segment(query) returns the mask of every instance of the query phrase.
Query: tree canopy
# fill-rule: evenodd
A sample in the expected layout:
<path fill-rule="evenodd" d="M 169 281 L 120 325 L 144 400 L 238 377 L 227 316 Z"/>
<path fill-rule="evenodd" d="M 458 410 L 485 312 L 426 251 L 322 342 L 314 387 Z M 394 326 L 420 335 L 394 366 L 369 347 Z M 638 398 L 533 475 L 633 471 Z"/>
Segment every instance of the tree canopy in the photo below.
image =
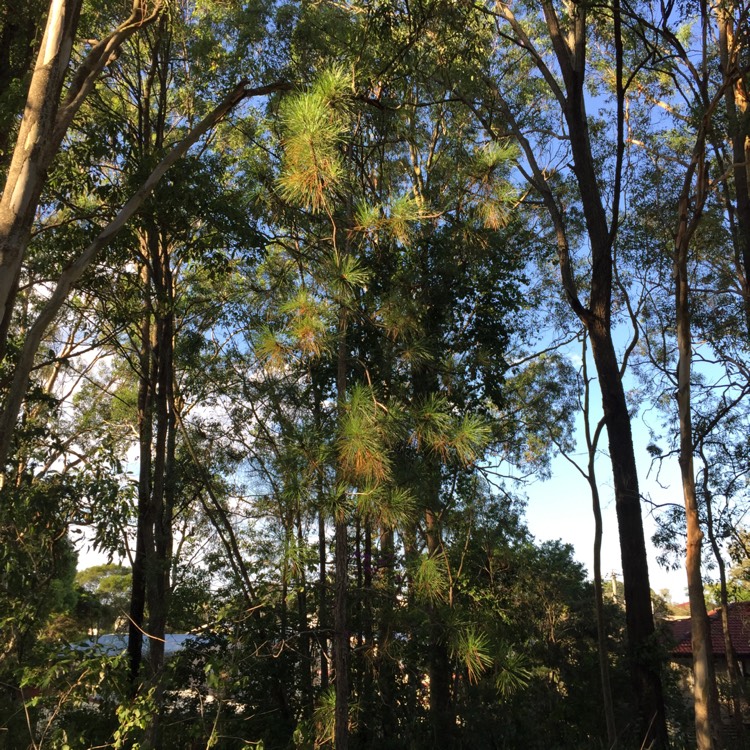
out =
<path fill-rule="evenodd" d="M 16 5 L 4 0 L 0 25 L 0 554 L 0 745 L 37 748 L 601 748 L 679 747 L 692 732 L 700 750 L 716 750 L 742 738 L 746 697 L 731 665 L 731 728 L 719 709 L 703 584 L 717 577 L 716 601 L 726 610 L 732 596 L 746 596 L 750 275 L 749 15 L 743 2 L 712 3 L 352 1 L 54 0 Z M 674 565 L 686 564 L 695 680 L 688 712 L 669 664 L 670 641 L 652 605 L 637 455 L 679 466 L 684 502 L 661 513 L 657 541 Z M 566 541 L 537 543 L 524 523 L 525 485 L 554 478 L 553 459 L 559 453 L 576 465 L 590 489 L 596 528 L 593 582 Z M 600 568 L 602 497 L 615 501 L 623 577 L 622 595 L 607 598 Z M 646 412 L 660 415 L 646 446 L 632 421 Z M 76 572 L 77 556 L 90 546 L 109 562 Z"/>

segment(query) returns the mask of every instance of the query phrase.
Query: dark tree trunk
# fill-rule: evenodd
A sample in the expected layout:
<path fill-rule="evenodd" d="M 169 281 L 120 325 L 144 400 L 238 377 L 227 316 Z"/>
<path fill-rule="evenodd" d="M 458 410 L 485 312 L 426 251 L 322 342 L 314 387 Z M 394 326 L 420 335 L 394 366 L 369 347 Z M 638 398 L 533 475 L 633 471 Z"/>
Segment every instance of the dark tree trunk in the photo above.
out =
<path fill-rule="evenodd" d="M 307 717 L 312 713 L 313 705 L 312 672 L 312 665 L 310 643 L 310 628 L 308 620 L 307 603 L 307 585 L 305 564 L 298 566 L 299 572 L 297 582 L 298 627 L 300 632 L 300 689 L 302 696 L 302 704 Z M 304 548 L 305 540 L 300 507 L 296 511 L 296 522 L 297 544 L 300 551 Z"/>
<path fill-rule="evenodd" d="M 319 554 L 318 569 L 318 622 L 320 657 L 320 680 L 321 690 L 326 691 L 329 681 L 328 626 L 327 567 L 325 520 L 322 508 L 318 516 L 318 550 Z"/>
<path fill-rule="evenodd" d="M 377 697 L 375 691 L 375 668 L 374 657 L 375 653 L 373 637 L 373 583 L 372 560 L 373 553 L 372 522 L 370 518 L 364 518 L 364 540 L 362 564 L 363 576 L 363 583 L 361 591 L 362 607 L 361 615 L 362 651 L 361 667 L 362 671 L 361 704 L 362 708 L 361 715 L 365 718 L 360 727 L 359 733 L 361 746 L 365 748 L 376 746 L 377 742 L 376 734 L 373 730 L 377 717 Z"/>
<path fill-rule="evenodd" d="M 611 332 L 613 269 L 612 251 L 617 228 L 624 140 L 624 90 L 622 80 L 622 40 L 620 32 L 618 0 L 613 5 L 617 106 L 616 172 L 611 206 L 613 223 L 610 227 L 597 180 L 597 171 L 590 141 L 584 94 L 587 40 L 587 5 L 579 3 L 570 6 L 570 16 L 561 21 L 551 0 L 542 0 L 542 7 L 555 58 L 559 66 L 562 80 L 548 67 L 543 54 L 535 54 L 536 64 L 559 104 L 567 125 L 572 155 L 572 169 L 579 191 L 591 253 L 588 308 L 581 300 L 578 291 L 579 284 L 568 236 L 567 220 L 545 172 L 537 160 L 537 154 L 509 104 L 499 91 L 497 101 L 506 124 L 516 138 L 528 161 L 532 186 L 538 190 L 554 226 L 563 289 L 571 307 L 589 333 L 595 366 L 598 374 L 612 467 L 625 591 L 626 615 L 630 669 L 639 706 L 640 739 L 645 747 L 652 745 L 654 750 L 669 747 L 659 665 L 652 659 L 654 628 L 650 599 L 650 589 L 638 483 L 630 419 Z M 501 12 L 515 34 L 523 35 L 522 26 L 509 6 L 501 6 Z M 527 37 L 519 40 L 522 47 L 531 43 Z M 484 123 L 494 133 L 491 120 Z"/>
<path fill-rule="evenodd" d="M 609 747 L 614 748 L 617 744 L 617 733 L 609 669 L 609 653 L 607 645 L 607 637 L 606 622 L 604 614 L 603 589 L 603 582 L 601 564 L 601 551 L 603 527 L 600 499 L 595 477 L 592 473 L 590 485 L 595 523 L 594 558 L 594 583 L 598 654 L 603 706 Z"/>
<path fill-rule="evenodd" d="M 144 634 L 147 582 L 147 556 L 152 544 L 151 487 L 151 444 L 153 417 L 153 395 L 154 389 L 151 339 L 152 335 L 152 316 L 150 299 L 145 290 L 150 288 L 150 275 L 147 262 L 142 264 L 141 282 L 144 289 L 140 335 L 138 404 L 139 462 L 138 499 L 136 529 L 136 548 L 133 560 L 129 623 L 128 650 L 129 655 L 131 688 L 133 693 L 138 691 Z"/>
<path fill-rule="evenodd" d="M 343 498 L 338 497 L 335 511 L 334 530 L 335 539 L 334 626 L 333 654 L 335 677 L 335 735 L 334 746 L 335 750 L 348 750 L 349 730 L 349 631 L 347 607 L 348 581 L 348 527 Z M 339 334 L 336 387 L 339 417 L 341 419 L 346 398 L 347 374 L 347 322 L 346 311 L 342 305 L 339 314 Z M 337 471 L 338 478 L 341 479 L 341 472 Z"/>
<path fill-rule="evenodd" d="M 176 481 L 175 471 L 176 429 L 175 402 L 173 388 L 175 380 L 174 363 L 174 291 L 171 264 L 171 244 L 166 234 L 154 225 L 149 229 L 151 257 L 156 305 L 156 334 L 154 344 L 154 359 L 157 373 L 155 399 L 156 430 L 153 451 L 152 509 L 153 525 L 153 553 L 151 565 L 147 571 L 147 599 L 149 614 L 150 659 L 155 702 L 158 707 L 162 706 L 166 631 L 171 597 L 171 580 L 173 537 L 173 515 Z M 162 724 L 161 717 L 156 715 L 146 733 L 146 747 L 157 748 L 161 746 Z"/>
<path fill-rule="evenodd" d="M 743 678 L 739 670 L 737 658 L 729 628 L 728 613 L 729 605 L 725 562 L 715 532 L 713 520 L 712 497 L 709 480 L 710 474 L 710 468 L 706 456 L 701 452 L 704 465 L 703 480 L 703 495 L 707 519 L 706 523 L 707 531 L 719 574 L 722 628 L 728 674 L 730 682 L 732 709 L 732 718 L 739 747 L 745 747 L 745 729 L 743 719 L 743 711 L 747 706 L 747 699 L 743 687 Z"/>
<path fill-rule="evenodd" d="M 349 637 L 347 611 L 348 541 L 348 527 L 346 521 L 337 520 L 335 524 L 335 576 L 334 599 L 334 640 L 333 647 L 336 696 L 335 711 L 335 750 L 344 750 L 348 747 L 349 693 Z"/>
<path fill-rule="evenodd" d="M 327 568 L 327 551 L 324 478 L 323 469 L 319 466 L 316 477 L 317 490 L 318 536 L 317 618 L 317 641 L 320 652 L 319 669 L 320 673 L 320 686 L 322 693 L 327 690 L 329 683 L 329 664 L 328 633 L 329 626 Z M 317 373 L 314 369 L 311 373 L 313 400 L 312 404 L 316 431 L 321 434 L 322 427 L 322 395 Z"/>
<path fill-rule="evenodd" d="M 629 661 L 640 710 L 643 740 L 646 745 L 653 742 L 655 748 L 668 747 L 666 721 L 659 665 L 651 660 L 649 653 L 653 651 L 655 632 L 651 604 L 648 568 L 630 418 L 609 327 L 601 324 L 601 319 L 594 318 L 589 328 L 594 358 L 599 378 L 612 467 L 623 574 Z"/>
<path fill-rule="evenodd" d="M 593 577 L 597 626 L 597 643 L 603 706 L 607 731 L 608 746 L 611 750 L 617 747 L 618 740 L 610 678 L 606 620 L 604 611 L 603 578 L 601 564 L 601 555 L 603 532 L 603 523 L 600 497 L 596 474 L 596 458 L 599 441 L 605 423 L 600 419 L 592 434 L 590 401 L 591 391 L 588 370 L 588 336 L 584 334 L 582 342 L 582 378 L 584 391 L 582 408 L 584 424 L 584 430 L 588 456 L 587 467 L 585 474 L 590 489 L 595 526 L 594 539 Z"/>
<path fill-rule="evenodd" d="M 375 662 L 380 711 L 380 718 L 379 722 L 384 746 L 388 748 L 395 747 L 399 738 L 397 721 L 394 710 L 395 704 L 395 695 L 396 673 L 395 664 L 390 652 L 392 635 L 393 604 L 396 600 L 396 590 L 394 577 L 395 559 L 394 535 L 392 529 L 382 528 L 380 535 L 380 556 L 378 568 L 378 591 L 380 595 L 379 617 L 377 633 L 377 656 Z"/>
<path fill-rule="evenodd" d="M 444 624 L 438 605 L 432 603 L 428 606 L 429 628 L 428 661 L 430 720 L 434 747 L 453 748 L 455 739 L 455 720 L 451 694 L 452 672 Z M 439 524 L 435 511 L 429 507 L 425 514 L 427 549 L 430 557 L 436 557 L 443 553 Z M 432 484 L 437 485 L 433 494 L 439 494 L 440 466 L 432 466 L 432 471 L 437 474 Z M 437 498 L 433 496 L 433 501 L 437 503 Z"/>
<path fill-rule="evenodd" d="M 151 495 L 154 545 L 152 569 L 148 570 L 149 634 L 152 638 L 150 649 L 152 671 L 156 678 L 162 671 L 164 659 L 164 642 L 170 595 L 170 581 L 173 533 L 172 529 L 175 477 L 175 445 L 176 427 L 173 392 L 174 372 L 173 352 L 174 320 L 172 274 L 169 242 L 155 226 L 149 229 L 149 244 L 153 271 L 154 291 L 157 302 L 156 329 L 154 359 L 156 370 L 155 412 L 156 426 L 153 454 L 152 491 Z"/>
<path fill-rule="evenodd" d="M 566 291 L 573 307 L 589 333 L 594 361 L 599 379 L 612 468 L 625 594 L 629 660 L 640 711 L 641 738 L 645 746 L 653 745 L 654 749 L 669 746 L 659 665 L 648 655 L 653 652 L 654 625 L 651 607 L 649 578 L 631 423 L 611 331 L 613 271 L 612 249 L 619 206 L 619 173 L 623 146 L 622 42 L 619 30 L 619 4 L 614 9 L 618 83 L 617 142 L 618 169 L 613 204 L 613 225 L 610 229 L 598 183 L 594 157 L 592 152 L 584 96 L 584 82 L 586 66 L 587 22 L 585 6 L 578 5 L 570 21 L 570 34 L 565 37 L 556 13 L 549 0 L 544 0 L 543 5 L 550 35 L 562 73 L 566 95 L 563 108 L 571 144 L 574 172 L 579 189 L 592 258 L 589 309 L 585 309 L 578 300 L 570 267 L 569 247 L 565 246 L 561 263 L 567 267 Z"/>

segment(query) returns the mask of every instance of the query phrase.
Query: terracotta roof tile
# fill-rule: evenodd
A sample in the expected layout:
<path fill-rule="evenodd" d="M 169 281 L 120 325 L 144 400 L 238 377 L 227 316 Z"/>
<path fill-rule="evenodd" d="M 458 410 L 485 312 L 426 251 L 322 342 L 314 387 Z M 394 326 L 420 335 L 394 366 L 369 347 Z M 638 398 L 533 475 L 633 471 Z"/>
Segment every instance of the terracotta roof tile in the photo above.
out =
<path fill-rule="evenodd" d="M 729 629 L 732 643 L 737 656 L 750 656 L 750 602 L 737 602 L 729 605 L 728 609 L 729 619 Z M 692 654 L 690 620 L 684 619 L 667 622 L 676 644 L 672 651 L 675 656 Z M 712 648 L 714 655 L 721 655 L 725 653 L 721 619 L 721 608 L 708 612 L 710 621 Z"/>

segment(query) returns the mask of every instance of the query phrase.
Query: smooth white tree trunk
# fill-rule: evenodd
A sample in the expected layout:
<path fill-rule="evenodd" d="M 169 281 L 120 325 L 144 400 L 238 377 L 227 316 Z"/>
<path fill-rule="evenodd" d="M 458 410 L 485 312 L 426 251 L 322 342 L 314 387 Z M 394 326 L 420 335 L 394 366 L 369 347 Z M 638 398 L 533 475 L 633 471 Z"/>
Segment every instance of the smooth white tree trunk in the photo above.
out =
<path fill-rule="evenodd" d="M 0 361 L 4 356 L 23 262 L 28 247 L 41 193 L 51 164 L 80 106 L 93 88 L 102 71 L 127 39 L 143 26 L 154 20 L 161 11 L 163 0 L 154 0 L 149 7 L 143 0 L 133 0 L 130 16 L 108 35 L 93 45 L 72 76 L 63 98 L 63 87 L 67 78 L 83 0 L 50 0 L 45 30 L 32 75 L 17 138 L 0 200 Z"/>

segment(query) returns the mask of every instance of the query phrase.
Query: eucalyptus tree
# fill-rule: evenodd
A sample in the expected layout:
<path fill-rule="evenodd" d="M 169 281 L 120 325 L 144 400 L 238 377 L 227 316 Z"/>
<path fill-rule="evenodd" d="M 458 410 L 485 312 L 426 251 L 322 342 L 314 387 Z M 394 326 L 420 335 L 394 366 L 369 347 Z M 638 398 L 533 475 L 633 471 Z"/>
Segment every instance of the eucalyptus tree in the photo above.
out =
<path fill-rule="evenodd" d="M 41 25 L 44 21 L 45 0 L 36 0 L 20 7 L 5 0 L 0 9 L 0 86 L 0 155 L 0 165 L 3 171 L 7 168 L 9 152 L 15 130 L 17 116 L 23 105 L 23 83 L 31 71 L 31 67 L 40 41 L 39 34 Z"/>
<path fill-rule="evenodd" d="M 650 51 L 635 47 L 627 68 L 624 49 L 624 23 L 619 2 L 595 10 L 586 4 L 541 3 L 541 14 L 536 6 L 500 4 L 482 8 L 476 24 L 493 26 L 497 42 L 493 51 L 475 56 L 486 88 L 456 87 L 486 132 L 497 140 L 511 136 L 520 148 L 519 175 L 538 196 L 546 214 L 543 220 L 556 250 L 562 294 L 587 333 L 598 378 L 611 460 L 625 589 L 627 621 L 633 679 L 640 704 L 640 731 L 644 742 L 665 748 L 668 743 L 659 665 L 646 656 L 654 636 L 647 562 L 630 415 L 615 345 L 615 301 L 614 252 L 623 195 L 623 159 L 625 151 L 625 97 L 639 68 L 649 61 Z M 612 127 L 598 127 L 589 113 L 588 87 L 607 100 L 614 114 Z M 605 52 L 606 85 L 598 85 L 592 60 L 595 48 Z"/>
<path fill-rule="evenodd" d="M 158 16 L 162 6 L 159 1 L 151 8 L 136 0 L 128 17 L 94 44 L 78 66 L 62 101 L 61 97 L 68 74 L 82 6 L 82 0 L 54 0 L 50 3 L 45 30 L 31 80 L 11 162 L 6 175 L 1 204 L 2 218 L 0 253 L 0 267 L 2 274 L 0 285 L 0 355 L 4 360 L 7 350 L 7 343 L 24 257 L 27 251 L 40 197 L 50 166 L 75 116 L 103 70 L 117 54 L 124 41 Z"/>
<path fill-rule="evenodd" d="M 425 747 L 458 745 L 484 696 L 553 692 L 554 720 L 564 721 L 570 665 L 595 654 L 588 641 L 558 639 L 567 610 L 543 584 L 536 590 L 555 620 L 524 641 L 521 626 L 503 628 L 504 615 L 540 604 L 523 598 L 524 568 L 547 572 L 579 603 L 580 571 L 563 581 L 552 574 L 569 563 L 565 549 L 531 550 L 510 508 L 480 480 L 484 455 L 542 466 L 548 438 L 568 441 L 571 410 L 564 384 L 538 378 L 545 365 L 524 367 L 510 346 L 531 335 L 520 329 L 533 317 L 527 262 L 556 247 L 570 308 L 588 329 L 603 390 L 622 536 L 635 545 L 625 548 L 630 646 L 643 704 L 647 738 L 663 741 L 656 671 L 641 658 L 651 630 L 643 608 L 642 532 L 627 410 L 612 338 L 613 244 L 618 221 L 623 135 L 618 131 L 610 218 L 594 170 L 599 155 L 590 138 L 583 94 L 588 10 L 575 5 L 570 19 L 544 4 L 549 53 L 539 54 L 524 32 L 541 19 L 499 6 L 490 14 L 447 3 L 324 3 L 277 7 L 280 57 L 288 52 L 301 89 L 279 108 L 268 99 L 270 122 L 249 111 L 237 112 L 234 129 L 205 137 L 212 126 L 246 97 L 288 90 L 286 83 L 250 89 L 243 82 L 211 111 L 222 78 L 254 74 L 264 26 L 261 3 L 243 11 L 232 5 L 164 16 L 123 46 L 104 85 L 88 102 L 59 162 L 69 168 L 81 153 L 86 183 L 49 192 L 66 207 L 88 192 L 107 199 L 80 203 L 57 217 L 80 227 L 89 245 L 69 285 L 91 283 L 98 317 L 139 380 L 135 407 L 140 448 L 139 523 L 133 593 L 131 665 L 137 675 L 141 628 L 163 635 L 168 604 L 173 512 L 182 491 L 201 502 L 227 553 L 223 576 L 241 591 L 235 625 L 252 641 L 253 664 L 243 686 L 249 704 L 283 718 L 266 730 L 283 744 L 331 709 L 331 742 L 347 748 L 354 703 L 363 707 L 355 741 L 374 748 L 381 739 L 395 748 L 407 726 Z M 506 63 L 516 65 L 562 114 L 572 146 L 573 174 L 545 172 L 534 156 L 545 133 L 527 139 L 523 108 L 544 120 L 524 86 L 512 91 L 489 79 Z M 91 263 L 113 232 L 85 215 L 102 207 L 122 234 L 103 261 L 119 268 L 114 302 Z M 621 124 L 625 87 L 618 15 L 615 7 L 616 100 Z M 312 658 L 319 659 L 321 689 L 329 679 L 328 640 L 333 642 L 335 702 L 315 690 Z M 498 34 L 509 32 L 521 53 L 486 64 Z M 512 185 L 512 166 L 524 171 L 550 216 L 544 220 L 524 188 Z M 572 256 L 588 236 L 594 264 L 574 275 Z M 157 181 L 194 142 L 202 146 L 159 186 Z M 63 287 L 41 306 L 53 316 L 70 287 Z M 595 743 L 596 719 L 569 740 Z M 558 683 L 532 678 L 530 663 L 560 677 Z M 590 300 L 581 302 L 578 284 L 590 269 Z M 518 578 L 502 576 L 496 563 L 513 559 Z M 317 613 L 310 604 L 313 567 L 317 567 Z M 492 721 L 493 733 L 508 718 L 499 708 Z M 29 373 L 18 367 L 15 378 L 24 388 Z M 247 192 L 239 209 L 234 202 L 238 186 Z M 108 162 L 100 174 L 90 167 L 100 157 Z M 34 337 L 23 360 L 33 364 Z M 569 23 L 573 49 L 560 30 Z M 550 416 L 558 423 L 535 434 Z M 492 618 L 478 604 L 490 599 Z"/>
<path fill-rule="evenodd" d="M 124 294 L 110 303 L 108 313 L 128 321 L 126 331 L 118 337 L 118 354 L 127 361 L 137 379 L 138 499 L 130 615 L 129 649 L 133 686 L 137 687 L 144 631 L 152 637 L 150 650 L 151 672 L 158 677 L 163 667 L 163 646 L 174 568 L 173 523 L 181 493 L 212 493 L 200 471 L 185 472 L 184 464 L 194 457 L 185 417 L 193 407 L 190 384 L 200 380 L 190 375 L 190 367 L 200 367 L 201 340 L 218 324 L 218 306 L 203 296 L 209 291 L 200 278 L 212 275 L 218 281 L 231 275 L 231 256 L 238 243 L 253 240 L 237 202 L 238 191 L 232 181 L 237 170 L 220 152 L 220 147 L 232 154 L 230 141 L 218 140 L 216 144 L 205 142 L 201 153 L 187 158 L 143 205 L 117 247 L 126 264 L 120 288 Z M 150 172 L 163 153 L 180 147 L 201 122 L 201 111 L 210 106 L 203 97 L 216 85 L 211 67 L 203 72 L 205 35 L 191 45 L 191 29 L 196 20 L 187 7 L 162 17 L 149 30 L 125 46 L 103 88 L 90 102 L 92 121 L 112 139 L 112 170 L 124 177 L 102 189 L 112 197 L 128 192 L 128 186 Z M 233 538 L 217 506 L 207 514 L 223 525 L 224 540 Z M 263 25 L 242 30 L 248 40 L 263 34 Z M 96 133 L 88 130 L 84 139 L 89 143 L 96 140 Z M 199 484 L 192 489 L 186 481 Z"/>
<path fill-rule="evenodd" d="M 750 170 L 747 165 L 750 152 L 750 128 L 748 110 L 750 100 L 748 88 L 749 63 L 748 52 L 750 45 L 748 39 L 747 18 L 748 8 L 745 2 L 731 2 L 714 4 L 710 9 L 714 20 L 711 42 L 718 46 L 718 56 L 723 82 L 723 101 L 728 143 L 714 142 L 722 172 L 722 185 L 733 244 L 734 283 L 744 302 L 746 329 L 750 335 L 750 228 Z"/>
<path fill-rule="evenodd" d="M 38 221 L 42 226 L 23 268 L 32 280 L 47 261 L 49 278 L 60 279 L 50 295 L 28 295 L 28 311 L 41 314 L 30 320 L 20 358 L 6 359 L 7 386 L 3 413 L 8 429 L 3 433 L 9 444 L 36 350 L 74 283 L 85 290 L 69 307 L 83 307 L 82 299 L 89 300 L 87 325 L 102 333 L 97 346 L 105 346 L 110 356 L 123 356 L 140 378 L 138 431 L 140 444 L 139 513 L 131 608 L 131 670 L 136 681 L 143 630 L 163 638 L 168 614 L 173 555 L 171 526 L 180 493 L 195 490 L 187 485 L 196 476 L 179 468 L 178 422 L 190 406 L 180 358 L 206 329 L 189 330 L 197 309 L 211 304 L 190 296 L 199 286 L 185 280 L 200 273 L 221 275 L 230 265 L 222 250 L 248 240 L 243 228 L 233 239 L 228 234 L 247 223 L 230 194 L 228 164 L 208 145 L 211 128 L 246 97 L 286 89 L 286 83 L 252 90 L 241 76 L 252 72 L 248 63 L 228 65 L 223 72 L 241 81 L 225 96 L 210 66 L 199 76 L 205 56 L 206 33 L 190 46 L 184 24 L 192 22 L 176 13 L 162 16 L 146 33 L 123 44 L 105 82 L 87 97 L 55 160 L 53 179 L 46 182 Z M 194 144 L 202 140 L 203 155 L 190 159 L 166 192 L 147 202 L 162 175 Z M 106 255 L 97 254 L 141 206 L 145 213 L 126 228 Z M 263 36 L 262 17 L 242 31 L 247 41 Z M 158 675 L 164 657 L 159 646 L 150 649 L 152 665 Z M 49 508 L 49 520 L 67 512 L 67 504 Z M 55 241 L 65 250 L 58 257 L 44 254 Z M 96 28 L 108 20 L 95 14 L 87 20 Z M 174 184 L 186 187 L 181 201 L 175 200 Z M 64 362 L 72 353 L 54 352 Z M 220 97 L 219 107 L 211 105 L 212 97 Z M 24 451 L 17 441 L 15 459 Z M 38 492 L 46 492 L 37 476 Z M 156 738 L 157 723 L 148 732 Z M 52 506 L 57 495 L 47 492 Z M 179 48 L 174 40 L 181 31 Z"/>
<path fill-rule="evenodd" d="M 650 160 L 645 169 L 654 184 L 652 196 L 662 211 L 658 220 L 637 197 L 634 204 L 650 224 L 650 242 L 669 250 L 673 289 L 657 284 L 652 289 L 668 294 L 653 305 L 668 319 L 652 340 L 660 341 L 655 350 L 661 353 L 659 365 L 675 392 L 679 438 L 678 452 L 686 520 L 686 564 L 692 623 L 696 733 L 699 746 L 709 748 L 719 741 L 719 719 L 701 567 L 703 539 L 702 520 L 710 510 L 701 511 L 694 458 L 699 446 L 746 394 L 745 386 L 736 387 L 736 353 L 745 343 L 737 340 L 737 322 L 743 318 L 743 283 L 732 280 L 742 265 L 742 241 L 738 243 L 737 222 L 746 176 L 728 167 L 725 148 L 721 140 L 723 129 L 722 104 L 731 108 L 732 92 L 742 87 L 743 71 L 727 62 L 727 27 L 732 13 L 701 6 L 692 17 L 667 5 L 657 23 L 645 16 L 632 18 L 632 28 L 643 45 L 653 50 L 654 67 L 663 77 L 643 74 L 634 102 L 643 97 L 642 106 L 664 110 L 644 133 L 642 121 L 634 123 L 632 139 L 647 151 Z M 691 37 L 683 37 L 678 28 L 690 19 L 701 32 Z M 670 208 L 673 220 L 669 239 L 661 229 L 665 209 Z M 736 146 L 736 119 L 732 119 L 726 139 Z M 712 180 L 709 173 L 714 158 L 722 176 Z M 666 278 L 666 264 L 656 261 L 659 274 Z M 701 347 L 694 345 L 694 335 L 700 330 Z M 730 186 L 727 177 L 731 175 L 742 184 Z M 670 314 L 664 306 L 671 297 L 673 308 Z M 718 49 L 723 64 L 714 67 Z M 666 73 L 673 83 L 669 86 L 663 78 Z M 736 192 L 737 210 L 731 195 Z M 714 395 L 724 392 L 718 403 Z"/>
<path fill-rule="evenodd" d="M 43 295 L 44 302 L 20 344 L 8 350 L 8 339 L 24 262 L 31 239 L 32 226 L 39 212 L 39 199 L 46 182 L 48 172 L 76 114 L 94 87 L 100 73 L 117 55 L 123 43 L 144 25 L 154 21 L 162 12 L 161 2 L 147 9 L 139 0 L 134 3 L 132 15 L 113 32 L 105 34 L 91 49 L 76 70 L 63 101 L 59 101 L 74 42 L 81 2 L 54 0 L 39 63 L 30 85 L 25 116 L 22 120 L 12 162 L 7 175 L 1 206 L 4 228 L 0 227 L 0 266 L 3 270 L 0 293 L 3 315 L 0 325 L 0 352 L 7 374 L 4 380 L 3 408 L 0 414 L 0 462 L 4 466 L 0 481 L 6 481 L 5 467 L 12 444 L 13 435 L 37 352 L 47 330 L 72 290 L 102 249 L 116 236 L 139 209 L 167 171 L 197 143 L 206 137 L 223 118 L 247 98 L 264 96 L 289 87 L 284 81 L 253 88 L 247 78 L 240 78 L 226 94 L 209 86 L 209 93 L 218 97 L 218 104 L 204 112 L 202 118 L 191 118 L 191 127 L 183 130 L 181 139 L 151 164 L 151 168 L 131 190 L 121 206 L 106 213 L 106 219 L 88 239 L 87 244 L 61 261 L 50 290 Z"/>

